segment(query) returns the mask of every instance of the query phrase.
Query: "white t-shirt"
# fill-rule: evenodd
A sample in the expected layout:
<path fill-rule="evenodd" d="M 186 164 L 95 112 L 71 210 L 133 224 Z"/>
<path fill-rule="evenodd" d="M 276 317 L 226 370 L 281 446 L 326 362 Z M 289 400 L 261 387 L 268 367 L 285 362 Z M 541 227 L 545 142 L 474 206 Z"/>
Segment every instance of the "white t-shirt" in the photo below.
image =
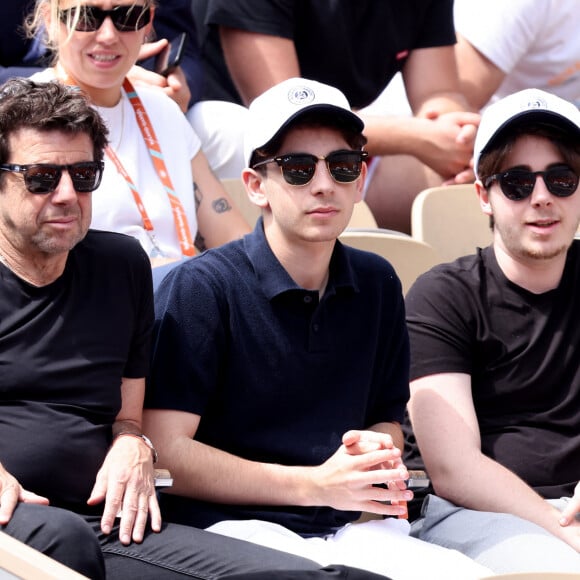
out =
<path fill-rule="evenodd" d="M 133 107 L 123 91 L 123 97 L 115 107 L 96 107 L 108 125 L 110 144 L 136 186 L 154 228 L 155 239 L 165 257 L 181 257 L 179 241 L 168 196 L 156 172 L 136 119 Z M 174 189 L 184 208 L 193 240 L 197 232 L 197 226 L 191 162 L 200 149 L 200 141 L 176 103 L 158 89 L 138 86 L 136 90 L 148 114 L 158 139 Z M 92 195 L 93 207 L 92 228 L 120 232 L 137 238 L 147 252 L 151 255 L 153 245 L 144 227 L 142 218 L 129 187 L 110 159 L 105 155 L 105 169 L 101 185 Z M 54 79 L 52 68 L 32 76 L 36 81 L 46 81 Z"/>
<path fill-rule="evenodd" d="M 526 88 L 538 88 L 555 94 L 580 105 L 580 3 L 576 0 L 455 0 L 454 5 L 455 30 L 507 75 L 494 96 L 494 100 Z"/>

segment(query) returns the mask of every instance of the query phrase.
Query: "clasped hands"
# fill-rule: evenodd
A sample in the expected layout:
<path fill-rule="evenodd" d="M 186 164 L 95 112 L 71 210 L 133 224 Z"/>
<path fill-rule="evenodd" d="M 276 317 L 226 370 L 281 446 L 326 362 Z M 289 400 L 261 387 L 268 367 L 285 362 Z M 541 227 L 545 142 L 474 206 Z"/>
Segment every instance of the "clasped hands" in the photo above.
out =
<path fill-rule="evenodd" d="M 456 111 L 439 114 L 433 113 L 429 114 L 424 118 L 423 135 L 425 142 L 420 158 L 429 166 L 446 179 L 445 184 L 472 183 L 475 179 L 473 168 L 473 155 L 475 138 L 480 118 L 479 114 L 469 112 Z"/>
<path fill-rule="evenodd" d="M 406 512 L 406 502 L 413 498 L 413 493 L 406 488 L 406 481 L 409 477 L 408 472 L 401 459 L 401 452 L 394 444 L 390 435 L 373 431 L 359 431 L 353 430 L 344 434 L 340 448 L 323 464 L 313 469 L 314 495 L 315 505 L 326 505 L 340 510 L 357 511 L 365 511 L 386 516 L 404 516 Z"/>

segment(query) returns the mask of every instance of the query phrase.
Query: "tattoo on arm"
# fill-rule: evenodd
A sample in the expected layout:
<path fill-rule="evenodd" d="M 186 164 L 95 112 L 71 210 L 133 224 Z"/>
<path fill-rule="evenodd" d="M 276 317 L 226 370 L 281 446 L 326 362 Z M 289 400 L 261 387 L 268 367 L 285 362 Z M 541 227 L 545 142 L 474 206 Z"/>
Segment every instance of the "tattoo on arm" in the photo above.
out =
<path fill-rule="evenodd" d="M 230 204 L 226 199 L 222 197 L 217 199 L 212 202 L 212 206 L 215 212 L 218 213 L 223 213 L 231 210 L 232 206 Z"/>
<path fill-rule="evenodd" d="M 233 208 L 226 198 L 221 197 L 217 199 L 212 202 L 212 207 L 216 213 L 224 213 L 231 210 Z M 196 182 L 193 182 L 194 194 L 196 213 L 199 211 L 199 208 L 203 199 L 203 195 Z"/>
<path fill-rule="evenodd" d="M 212 207 L 216 213 L 224 213 L 231 210 L 232 207 L 226 198 L 221 197 L 212 202 Z M 196 182 L 193 182 L 194 196 L 196 213 L 198 213 L 203 199 L 203 195 Z M 198 223 L 198 230 L 195 238 L 194 245 L 199 251 L 203 251 L 207 249 L 206 242 L 204 237 L 200 232 Z"/>

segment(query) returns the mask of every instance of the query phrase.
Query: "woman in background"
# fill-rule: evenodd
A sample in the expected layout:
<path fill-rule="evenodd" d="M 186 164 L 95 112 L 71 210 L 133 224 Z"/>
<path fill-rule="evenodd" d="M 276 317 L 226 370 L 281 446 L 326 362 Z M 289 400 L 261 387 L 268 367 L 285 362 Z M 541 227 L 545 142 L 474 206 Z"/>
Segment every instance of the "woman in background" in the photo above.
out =
<path fill-rule="evenodd" d="M 56 53 L 54 66 L 34 76 L 36 80 L 58 79 L 82 89 L 106 121 L 110 131 L 103 181 L 93 196 L 93 218 L 91 227 L 129 234 L 139 240 L 155 265 L 194 255 L 196 251 L 219 245 L 248 233 L 249 227 L 209 167 L 198 138 L 177 105 L 158 88 L 141 86 L 136 90 L 125 76 L 137 60 L 140 48 L 152 28 L 155 9 L 155 0 L 92 0 L 90 4 L 82 0 L 38 0 L 30 28 L 31 34 L 45 33 L 47 43 Z"/>

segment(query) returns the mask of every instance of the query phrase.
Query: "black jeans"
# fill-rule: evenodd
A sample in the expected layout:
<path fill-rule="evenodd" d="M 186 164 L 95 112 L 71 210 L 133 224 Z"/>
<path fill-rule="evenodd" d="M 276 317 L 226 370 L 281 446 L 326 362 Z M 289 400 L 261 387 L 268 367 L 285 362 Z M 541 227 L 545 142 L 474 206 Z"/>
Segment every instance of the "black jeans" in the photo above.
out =
<path fill-rule="evenodd" d="M 147 532 L 142 543 L 125 546 L 119 542 L 117 526 L 108 537 L 100 532 L 100 517 L 82 516 L 59 508 L 20 503 L 8 525 L 0 526 L 3 531 L 85 575 L 92 580 L 110 579 L 137 580 L 174 580 L 188 578 L 203 580 L 299 579 L 308 580 L 370 580 L 384 578 L 372 573 L 343 566 L 320 567 L 317 563 L 285 553 L 191 527 L 166 523 L 160 533 Z"/>

